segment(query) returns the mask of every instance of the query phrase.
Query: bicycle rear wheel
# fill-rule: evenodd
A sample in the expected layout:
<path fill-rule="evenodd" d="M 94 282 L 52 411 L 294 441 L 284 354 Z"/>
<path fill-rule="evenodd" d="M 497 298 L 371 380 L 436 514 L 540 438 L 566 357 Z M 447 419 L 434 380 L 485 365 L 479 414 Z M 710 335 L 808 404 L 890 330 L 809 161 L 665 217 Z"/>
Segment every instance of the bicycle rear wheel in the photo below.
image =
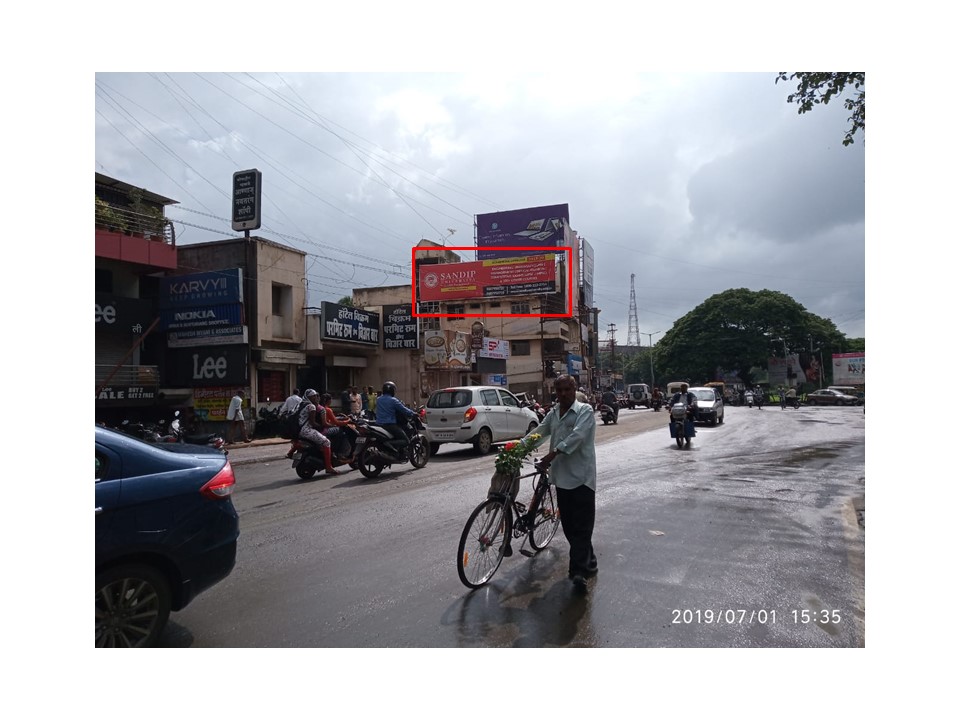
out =
<path fill-rule="evenodd" d="M 457 566 L 459 576 L 464 585 L 470 588 L 478 588 L 488 582 L 496 572 L 503 558 L 506 546 L 512 531 L 512 514 L 507 500 L 488 499 L 475 508 L 464 527 L 458 547 Z"/>
<path fill-rule="evenodd" d="M 543 496 L 534 518 L 533 525 L 529 532 L 530 545 L 536 550 L 542 550 L 551 542 L 557 531 L 559 525 L 560 515 L 556 504 L 554 492 L 551 485 L 545 484 L 543 491 Z"/>

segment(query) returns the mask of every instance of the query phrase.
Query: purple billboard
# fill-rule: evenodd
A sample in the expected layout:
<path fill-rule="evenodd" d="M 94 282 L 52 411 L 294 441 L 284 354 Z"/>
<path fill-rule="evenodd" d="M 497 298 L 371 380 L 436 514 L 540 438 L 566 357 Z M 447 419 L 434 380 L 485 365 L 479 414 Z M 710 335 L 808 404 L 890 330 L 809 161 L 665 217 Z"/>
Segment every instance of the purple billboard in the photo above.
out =
<path fill-rule="evenodd" d="M 555 247 L 564 245 L 564 226 L 569 226 L 569 212 L 567 203 L 561 205 L 545 206 L 477 215 L 477 260 L 486 260 L 504 257 L 516 256 L 517 252 L 505 251 L 497 251 L 498 247 Z"/>

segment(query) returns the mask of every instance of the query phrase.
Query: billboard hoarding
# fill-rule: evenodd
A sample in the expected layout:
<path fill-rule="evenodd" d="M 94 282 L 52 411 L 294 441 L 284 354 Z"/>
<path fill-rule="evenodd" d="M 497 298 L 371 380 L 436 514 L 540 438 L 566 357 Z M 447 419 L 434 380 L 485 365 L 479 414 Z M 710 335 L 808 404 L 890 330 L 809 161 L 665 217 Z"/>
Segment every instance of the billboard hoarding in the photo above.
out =
<path fill-rule="evenodd" d="M 489 297 L 501 297 L 551 293 L 556 293 L 556 254 L 543 254 L 534 256 L 502 258 L 483 261 L 420 266 L 419 289 L 420 300 L 426 302 Z"/>
<path fill-rule="evenodd" d="M 559 204 L 476 215 L 477 233 L 477 256 L 479 260 L 486 260 L 509 256 L 503 246 L 525 245 L 539 248 L 541 252 L 549 247 L 563 244 L 564 227 L 569 226 L 569 209 L 567 204 Z"/>
<path fill-rule="evenodd" d="M 836 385 L 865 385 L 865 353 L 841 353 L 832 355 L 833 375 L 833 383 Z"/>
<path fill-rule="evenodd" d="M 165 277 L 160 279 L 158 304 L 161 309 L 191 308 L 215 305 L 226 305 L 243 302 L 242 289 L 242 270 L 237 268 Z"/>

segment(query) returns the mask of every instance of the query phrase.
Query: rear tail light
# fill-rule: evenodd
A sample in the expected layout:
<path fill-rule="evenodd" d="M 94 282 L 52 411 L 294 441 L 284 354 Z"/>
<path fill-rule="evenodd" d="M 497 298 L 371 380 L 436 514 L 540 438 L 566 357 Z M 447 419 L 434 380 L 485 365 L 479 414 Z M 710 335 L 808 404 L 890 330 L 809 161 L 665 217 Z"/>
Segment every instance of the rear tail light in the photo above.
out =
<path fill-rule="evenodd" d="M 477 412 L 476 408 L 471 406 L 464 414 L 463 422 L 468 423 L 472 421 L 477 416 Z"/>
<path fill-rule="evenodd" d="M 234 473 L 231 465 L 228 460 L 223 468 L 209 481 L 200 489 L 201 495 L 213 500 L 228 498 L 232 493 L 236 482 Z"/>

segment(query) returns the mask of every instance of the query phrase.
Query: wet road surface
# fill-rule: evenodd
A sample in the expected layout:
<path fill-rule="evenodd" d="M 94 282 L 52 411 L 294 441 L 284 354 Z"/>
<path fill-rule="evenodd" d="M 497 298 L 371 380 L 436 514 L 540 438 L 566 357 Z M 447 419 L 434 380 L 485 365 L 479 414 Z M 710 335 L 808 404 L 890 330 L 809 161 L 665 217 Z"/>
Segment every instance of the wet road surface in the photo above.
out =
<path fill-rule="evenodd" d="M 172 617 L 162 643 L 171 647 L 863 647 L 863 529 L 857 520 L 864 493 L 864 416 L 861 408 L 726 408 L 727 422 L 714 428 L 699 426 L 691 449 L 677 449 L 667 433 L 665 412 L 622 410 L 618 425 L 598 426 L 597 524 L 593 540 L 601 568 L 585 596 L 576 594 L 566 576 L 568 546 L 560 531 L 550 546 L 534 558 L 507 557 L 488 586 L 472 591 L 459 584 L 455 555 L 460 534 L 471 509 L 485 497 L 494 456 L 479 457 L 467 446 L 444 446 L 422 471 L 399 465 L 370 482 L 356 472 L 301 481 L 281 456 L 287 446 L 233 451 L 238 483 L 234 500 L 242 519 L 237 564 L 231 576 Z M 276 458 L 244 465 L 244 452 L 249 459 Z"/>

